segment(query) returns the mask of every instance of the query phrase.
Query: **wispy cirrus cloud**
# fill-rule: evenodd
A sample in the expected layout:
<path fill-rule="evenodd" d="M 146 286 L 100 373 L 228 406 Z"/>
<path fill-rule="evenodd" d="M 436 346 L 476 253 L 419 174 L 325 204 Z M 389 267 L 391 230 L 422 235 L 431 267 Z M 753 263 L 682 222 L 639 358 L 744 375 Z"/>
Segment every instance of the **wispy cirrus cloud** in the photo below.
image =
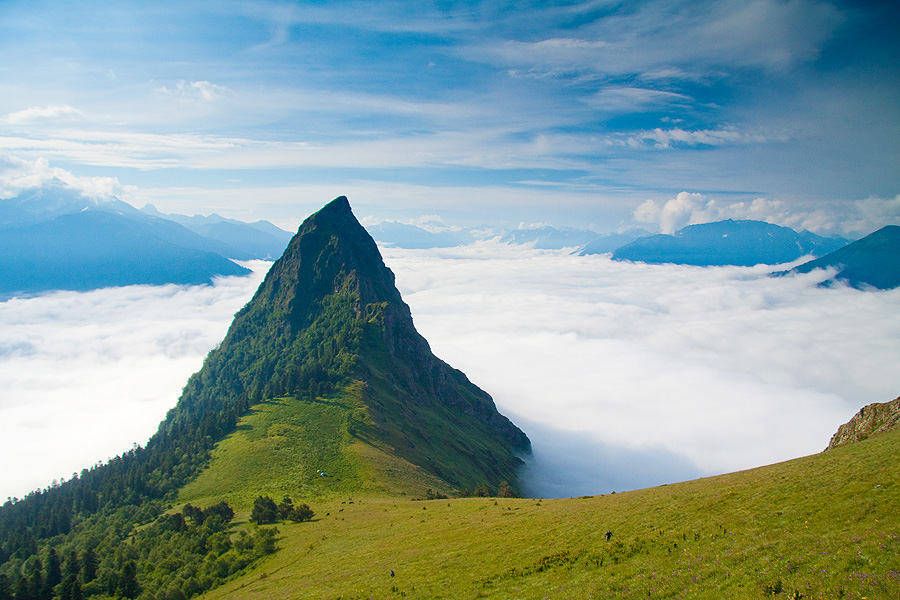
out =
<path fill-rule="evenodd" d="M 188 81 L 180 80 L 173 86 L 163 86 L 156 89 L 156 93 L 160 96 L 166 98 L 173 98 L 182 102 L 213 102 L 233 96 L 235 94 L 226 87 L 214 84 L 208 81 Z"/>
<path fill-rule="evenodd" d="M 609 86 L 601 89 L 591 96 L 585 99 L 585 103 L 592 108 L 612 113 L 633 112 L 640 112 L 646 110 L 658 110 L 676 105 L 689 103 L 691 99 L 686 95 L 678 93 L 632 86 Z"/>
<path fill-rule="evenodd" d="M 629 136 L 629 142 L 634 143 L 649 143 L 658 148 L 667 149 L 677 145 L 694 146 L 718 146 L 728 144 L 764 143 L 773 141 L 773 137 L 761 133 L 743 132 L 734 127 L 728 127 L 712 130 L 708 129 L 700 130 L 687 130 L 677 127 L 666 129 L 660 128 L 636 133 Z M 775 138 L 784 141 L 784 135 Z"/>
<path fill-rule="evenodd" d="M 80 120 L 84 115 L 80 110 L 68 105 L 48 105 L 44 106 L 31 107 L 21 110 L 9 113 L 0 118 L 0 122 L 11 125 L 23 125 L 38 122 L 49 122 L 68 120 Z"/>
<path fill-rule="evenodd" d="M 758 0 L 749 3 L 730 0 L 700 2 L 650 2 L 630 7 L 612 7 L 605 17 L 587 22 L 573 29 L 566 29 L 564 21 L 548 21 L 550 29 L 556 24 L 561 35 L 534 41 L 508 39 L 477 44 L 462 50 L 472 60 L 480 59 L 520 68 L 600 72 L 614 75 L 648 73 L 666 69 L 671 76 L 680 72 L 680 66 L 689 64 L 696 68 L 712 69 L 728 66 L 779 71 L 815 58 L 845 18 L 833 4 L 809 0 L 782 2 L 775 0 Z"/>

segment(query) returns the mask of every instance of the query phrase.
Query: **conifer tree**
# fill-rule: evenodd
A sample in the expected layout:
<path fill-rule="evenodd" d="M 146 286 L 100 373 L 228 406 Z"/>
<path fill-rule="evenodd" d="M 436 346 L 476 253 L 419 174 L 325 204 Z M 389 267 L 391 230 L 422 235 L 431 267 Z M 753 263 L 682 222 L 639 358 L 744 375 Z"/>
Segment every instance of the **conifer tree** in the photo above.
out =
<path fill-rule="evenodd" d="M 13 592 L 11 583 L 9 577 L 4 573 L 0 573 L 0 600 L 13 600 Z"/>
<path fill-rule="evenodd" d="M 119 596 L 132 599 L 138 596 L 139 590 L 137 579 L 137 571 L 136 564 L 132 559 L 124 563 L 120 571 L 118 584 L 116 592 Z"/>
<path fill-rule="evenodd" d="M 84 551 L 82 558 L 82 579 L 83 583 L 88 583 L 92 581 L 96 578 L 98 564 L 98 560 L 95 552 L 91 546 Z"/>
<path fill-rule="evenodd" d="M 53 597 L 55 588 L 62 580 L 62 572 L 59 557 L 55 549 L 52 547 L 46 551 L 44 563 L 45 572 L 41 597 L 49 599 Z"/>

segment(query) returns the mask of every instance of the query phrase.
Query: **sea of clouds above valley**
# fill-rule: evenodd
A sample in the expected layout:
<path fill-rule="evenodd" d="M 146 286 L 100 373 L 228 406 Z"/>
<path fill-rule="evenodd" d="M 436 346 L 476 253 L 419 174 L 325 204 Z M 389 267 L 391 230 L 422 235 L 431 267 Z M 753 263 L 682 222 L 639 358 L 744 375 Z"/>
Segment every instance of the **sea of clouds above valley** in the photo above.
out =
<path fill-rule="evenodd" d="M 617 263 L 604 256 L 581 256 L 487 243 L 461 248 L 433 250 L 382 250 L 419 329 L 438 355 L 492 395 L 500 410 L 526 431 L 535 448 L 525 473 L 528 493 L 544 497 L 594 494 L 653 485 L 776 462 L 820 451 L 836 428 L 866 403 L 888 401 L 900 394 L 896 365 L 900 359 L 900 321 L 895 317 L 900 293 L 816 288 L 823 274 L 784 278 L 767 278 L 768 268 L 705 268 Z M 19 496 L 146 441 L 209 350 L 222 339 L 234 312 L 250 299 L 267 263 L 257 263 L 253 277 L 221 279 L 214 287 L 139 286 L 82 293 L 61 293 L 0 303 L 0 497 Z"/>

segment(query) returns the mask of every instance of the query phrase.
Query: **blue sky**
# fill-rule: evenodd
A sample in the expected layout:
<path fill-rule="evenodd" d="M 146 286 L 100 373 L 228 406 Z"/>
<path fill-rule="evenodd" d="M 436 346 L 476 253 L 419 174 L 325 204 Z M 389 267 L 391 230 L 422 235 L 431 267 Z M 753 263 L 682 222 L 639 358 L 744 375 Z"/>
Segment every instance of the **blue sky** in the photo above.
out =
<path fill-rule="evenodd" d="M 74 185 L 113 193 L 138 206 L 150 201 L 166 212 L 220 214 L 246 220 L 265 218 L 289 228 L 333 197 L 346 193 L 360 218 L 405 220 L 436 214 L 449 224 L 545 222 L 607 231 L 632 225 L 663 229 L 720 218 L 757 218 L 818 232 L 863 235 L 884 224 L 900 222 L 900 11 L 893 2 L 828 2 L 813 0 L 590 2 L 422 2 L 51 2 L 6 0 L 0 12 L 0 197 L 61 174 Z"/>

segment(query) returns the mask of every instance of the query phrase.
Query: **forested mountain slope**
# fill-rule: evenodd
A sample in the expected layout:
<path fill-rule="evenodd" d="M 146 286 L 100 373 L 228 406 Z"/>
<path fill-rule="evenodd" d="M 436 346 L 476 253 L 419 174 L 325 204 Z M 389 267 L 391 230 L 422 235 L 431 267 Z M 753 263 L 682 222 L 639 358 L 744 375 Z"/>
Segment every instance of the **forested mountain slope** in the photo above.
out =
<path fill-rule="evenodd" d="M 0 511 L 0 591 L 10 588 L 16 600 L 61 597 L 66 594 L 56 568 L 68 568 L 70 581 L 86 594 L 131 597 L 141 589 L 152 598 L 170 588 L 188 596 L 209 588 L 272 549 L 272 535 L 260 530 L 240 540 L 226 533 L 232 508 L 215 509 L 211 519 L 183 508 L 178 518 L 159 515 L 174 504 L 185 485 L 196 480 L 195 497 L 220 498 L 240 486 L 244 493 L 228 496 L 238 513 L 249 510 L 253 497 L 273 489 L 323 496 L 360 491 L 398 497 L 424 492 L 429 486 L 446 493 L 454 489 L 515 490 L 520 457 L 531 449 L 527 437 L 497 410 L 489 396 L 435 356 L 417 331 L 373 240 L 356 220 L 343 196 L 306 220 L 251 301 L 237 314 L 223 342 L 208 355 L 201 370 L 189 379 L 181 397 L 144 448 L 138 447 L 67 482 L 5 504 Z M 286 477 L 280 463 L 272 460 L 272 448 L 322 457 L 303 471 L 290 473 L 288 488 L 279 487 Z M 153 556 L 184 553 L 160 571 Z M 341 464 L 339 486 L 317 485 L 336 481 L 321 472 Z M 258 466 L 251 483 L 244 468 L 231 469 L 236 449 L 239 464 Z M 93 566 L 86 575 L 81 568 L 90 554 Z M 219 505 L 211 500 L 203 510 Z M 245 433 L 249 443 L 238 443 Z"/>

